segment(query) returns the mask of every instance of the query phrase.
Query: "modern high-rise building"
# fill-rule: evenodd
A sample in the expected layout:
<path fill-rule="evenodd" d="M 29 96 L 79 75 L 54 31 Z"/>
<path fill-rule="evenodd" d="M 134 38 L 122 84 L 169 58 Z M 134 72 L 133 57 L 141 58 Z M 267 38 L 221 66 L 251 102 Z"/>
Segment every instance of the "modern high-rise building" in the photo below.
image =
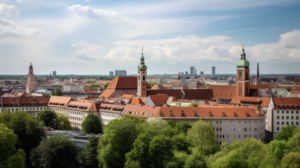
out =
<path fill-rule="evenodd" d="M 195 69 L 194 75 L 196 78 L 197 74 L 197 70 Z"/>
<path fill-rule="evenodd" d="M 188 71 L 186 71 L 186 75 L 188 75 Z"/>
<path fill-rule="evenodd" d="M 110 71 L 109 74 L 109 76 L 113 76 L 113 71 Z"/>
<path fill-rule="evenodd" d="M 212 66 L 212 74 L 214 77 L 215 73 L 215 66 Z"/>
<path fill-rule="evenodd" d="M 115 70 L 115 76 L 127 76 L 127 74 L 126 70 Z"/>
<path fill-rule="evenodd" d="M 200 71 L 200 75 L 203 76 L 204 74 L 204 72 L 202 71 Z"/>
<path fill-rule="evenodd" d="M 182 75 L 184 75 L 184 72 L 181 72 Z"/>
<path fill-rule="evenodd" d="M 192 66 L 190 68 L 190 75 L 193 76 L 194 76 L 195 68 L 196 67 Z"/>
<path fill-rule="evenodd" d="M 53 77 L 56 77 L 56 71 L 53 71 L 53 75 L 52 73 Z"/>

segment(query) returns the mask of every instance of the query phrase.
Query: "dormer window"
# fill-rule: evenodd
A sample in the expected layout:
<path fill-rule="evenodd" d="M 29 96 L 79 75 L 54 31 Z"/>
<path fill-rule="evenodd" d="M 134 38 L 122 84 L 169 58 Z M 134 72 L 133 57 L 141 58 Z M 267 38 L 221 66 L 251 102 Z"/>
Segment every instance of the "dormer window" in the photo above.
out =
<path fill-rule="evenodd" d="M 170 117 L 174 117 L 173 112 L 174 111 L 170 110 Z"/>
<path fill-rule="evenodd" d="M 234 112 L 234 117 L 238 117 L 239 116 L 235 113 Z"/>
<path fill-rule="evenodd" d="M 160 112 L 160 117 L 164 117 L 164 116 L 161 110 Z"/>
<path fill-rule="evenodd" d="M 181 112 L 181 117 L 186 117 L 186 116 L 183 110 Z"/>
<path fill-rule="evenodd" d="M 251 117 L 250 116 L 247 112 L 246 115 L 247 117 Z"/>
<path fill-rule="evenodd" d="M 209 113 L 209 117 L 214 117 L 212 113 L 210 111 Z"/>
<path fill-rule="evenodd" d="M 194 111 L 194 117 L 199 117 L 196 111 Z"/>
<path fill-rule="evenodd" d="M 223 111 L 222 116 L 223 117 L 227 117 L 225 113 Z"/>

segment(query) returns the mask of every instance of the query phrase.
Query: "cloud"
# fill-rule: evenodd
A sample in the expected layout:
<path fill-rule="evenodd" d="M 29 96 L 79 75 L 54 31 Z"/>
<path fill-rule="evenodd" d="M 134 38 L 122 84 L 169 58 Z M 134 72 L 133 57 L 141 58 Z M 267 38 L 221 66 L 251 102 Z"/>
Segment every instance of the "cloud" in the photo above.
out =
<path fill-rule="evenodd" d="M 40 32 L 39 30 L 30 28 L 24 28 L 17 25 L 14 22 L 5 20 L 0 20 L 0 34 L 1 36 L 12 37 L 26 37 L 35 36 L 39 34 Z"/>
<path fill-rule="evenodd" d="M 1 3 L 0 6 L 0 14 L 4 14 L 8 16 L 18 16 L 20 13 L 15 7 L 14 5 L 4 4 L 6 3 Z"/>
<path fill-rule="evenodd" d="M 94 60 L 96 60 L 96 58 L 91 57 L 84 54 L 77 54 L 76 57 L 76 59 L 87 61 Z"/>
<path fill-rule="evenodd" d="M 73 12 L 77 14 L 77 15 L 84 16 L 88 16 L 92 18 L 98 18 L 107 20 L 112 21 L 124 20 L 126 18 L 114 11 L 110 11 L 106 10 L 92 8 L 88 6 L 74 5 L 68 8 L 68 9 Z"/>

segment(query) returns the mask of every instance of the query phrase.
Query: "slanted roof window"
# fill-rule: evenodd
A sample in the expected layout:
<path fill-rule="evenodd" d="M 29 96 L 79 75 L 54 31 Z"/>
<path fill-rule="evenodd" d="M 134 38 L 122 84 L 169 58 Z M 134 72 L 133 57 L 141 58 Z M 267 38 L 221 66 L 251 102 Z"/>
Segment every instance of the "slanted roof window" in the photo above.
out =
<path fill-rule="evenodd" d="M 186 117 L 186 116 L 183 110 L 181 112 L 181 117 Z"/>
<path fill-rule="evenodd" d="M 174 111 L 170 110 L 170 117 L 174 117 L 173 112 Z"/>
<path fill-rule="evenodd" d="M 223 117 L 227 117 L 225 113 L 223 111 L 222 116 Z"/>
<path fill-rule="evenodd" d="M 141 114 L 141 117 L 144 113 L 143 111 Z"/>
<path fill-rule="evenodd" d="M 160 117 L 164 117 L 164 116 L 161 110 L 160 112 Z"/>
<path fill-rule="evenodd" d="M 250 116 L 247 112 L 246 115 L 247 117 L 251 117 Z"/>
<path fill-rule="evenodd" d="M 234 111 L 234 117 L 238 117 L 238 116 Z"/>
<path fill-rule="evenodd" d="M 194 113 L 194 117 L 199 117 L 199 116 L 195 110 Z"/>
<path fill-rule="evenodd" d="M 212 113 L 210 111 L 209 113 L 209 117 L 214 117 Z"/>

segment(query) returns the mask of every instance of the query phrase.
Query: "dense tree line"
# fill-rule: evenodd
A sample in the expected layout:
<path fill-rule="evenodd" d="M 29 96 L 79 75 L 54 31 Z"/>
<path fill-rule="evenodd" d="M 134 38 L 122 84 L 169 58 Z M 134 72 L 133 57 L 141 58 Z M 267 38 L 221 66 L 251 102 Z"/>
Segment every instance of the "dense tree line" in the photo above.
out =
<path fill-rule="evenodd" d="M 62 114 L 54 112 L 55 111 L 49 110 L 43 110 L 45 111 L 40 111 L 37 115 L 37 119 L 41 121 L 43 121 L 45 126 L 60 130 L 72 130 L 71 125 L 68 118 Z"/>

